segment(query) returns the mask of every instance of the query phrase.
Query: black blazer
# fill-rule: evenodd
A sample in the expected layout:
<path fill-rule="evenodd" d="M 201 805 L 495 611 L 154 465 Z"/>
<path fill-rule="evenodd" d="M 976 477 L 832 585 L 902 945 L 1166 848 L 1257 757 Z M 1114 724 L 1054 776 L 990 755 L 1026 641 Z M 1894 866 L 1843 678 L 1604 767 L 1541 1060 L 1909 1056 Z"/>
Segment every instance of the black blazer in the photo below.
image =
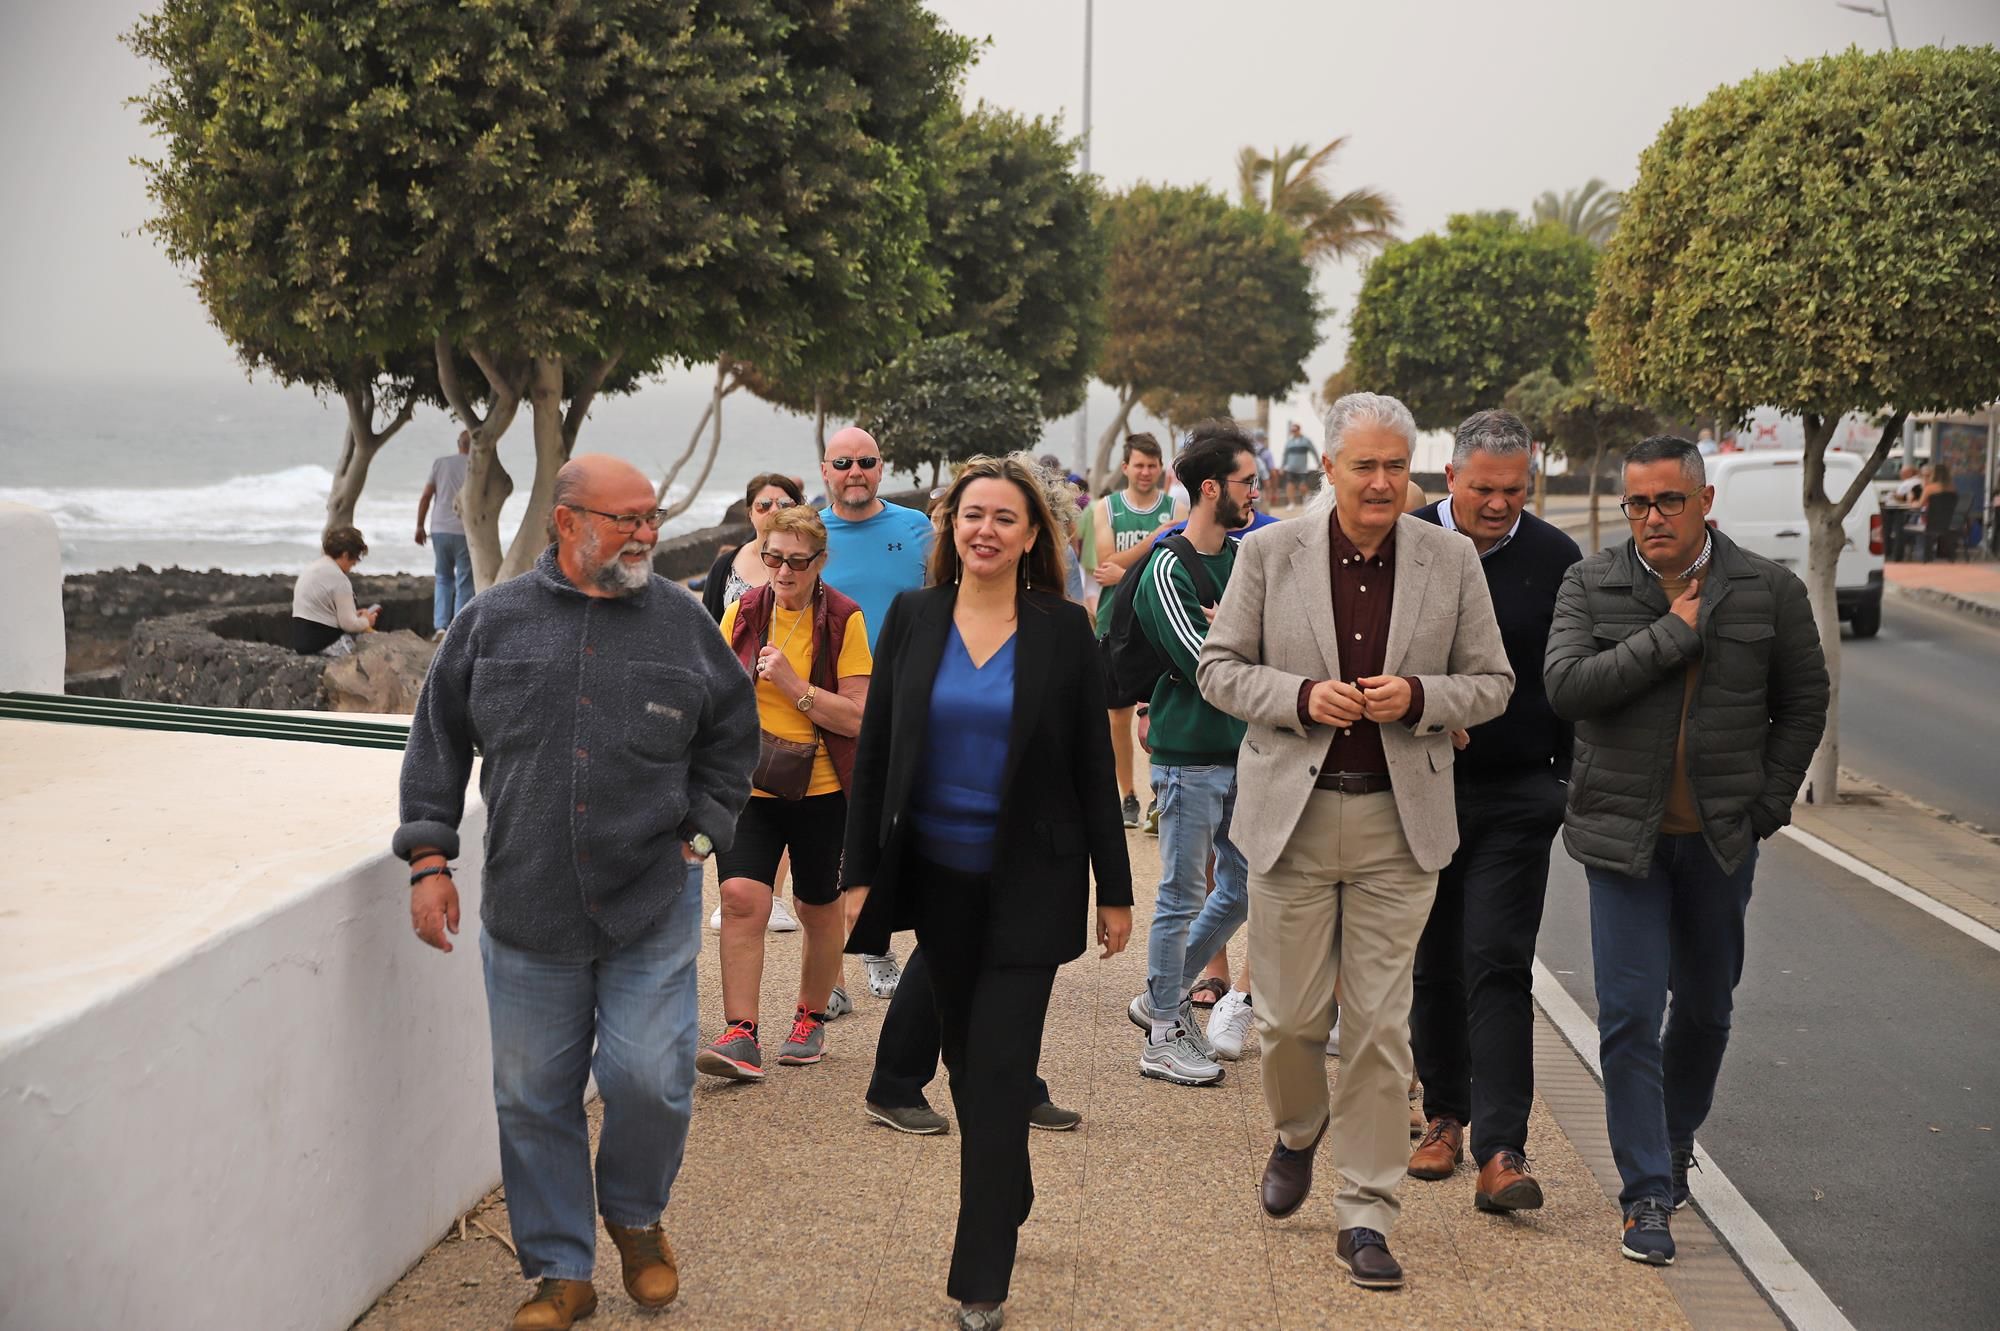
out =
<path fill-rule="evenodd" d="M 1083 609 L 1051 593 L 1022 592 L 1016 638 L 1015 701 L 996 835 L 995 894 L 986 957 L 998 965 L 1058 965 L 1078 957 L 1090 943 L 1090 871 L 1095 870 L 1099 906 L 1131 906 L 1131 873 L 1114 772 L 1097 644 Z M 849 800 L 842 886 L 867 886 L 870 893 L 847 944 L 848 952 L 884 954 L 892 932 L 915 927 L 921 883 L 904 880 L 904 851 L 910 828 L 904 813 L 922 761 L 934 681 L 951 628 L 957 588 L 943 585 L 898 595 L 879 634 Z"/>

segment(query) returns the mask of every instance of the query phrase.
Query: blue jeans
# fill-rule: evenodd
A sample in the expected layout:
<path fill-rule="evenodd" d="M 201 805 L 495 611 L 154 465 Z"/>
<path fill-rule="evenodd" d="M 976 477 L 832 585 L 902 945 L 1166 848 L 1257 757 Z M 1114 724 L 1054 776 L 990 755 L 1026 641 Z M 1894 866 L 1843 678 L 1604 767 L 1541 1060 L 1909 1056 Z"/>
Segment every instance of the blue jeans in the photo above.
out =
<path fill-rule="evenodd" d="M 503 1183 L 522 1273 L 528 1278 L 590 1279 L 596 1250 L 596 1214 L 623 1227 L 648 1227 L 661 1217 L 681 1163 L 690 1119 L 698 1029 L 696 961 L 701 940 L 701 868 L 691 864 L 685 885 L 656 929 L 596 961 L 562 959 L 519 949 L 480 935 L 490 1016 Z M 584 1091 L 593 1071 L 605 1110 L 596 1166 L 595 1205 Z"/>
<path fill-rule="evenodd" d="M 1158 887 L 1148 944 L 1148 1000 L 1156 1014 L 1172 1014 L 1210 958 L 1247 918 L 1247 862 L 1227 836 L 1236 797 L 1236 770 L 1232 765 L 1166 766 L 1151 767 L 1152 786 L 1158 807 L 1162 877 Z M 1214 891 L 1205 900 L 1211 851 L 1215 860 Z"/>
<path fill-rule="evenodd" d="M 434 597 L 434 628 L 442 630 L 447 628 L 456 614 L 464 609 L 474 594 L 473 574 L 467 539 L 464 535 L 444 532 L 431 532 L 429 539 L 434 555 L 435 584 Z"/>
<path fill-rule="evenodd" d="M 1741 977 L 1756 847 L 1733 873 L 1724 873 L 1701 835 L 1661 835 L 1648 873 L 1639 877 L 1588 866 L 1592 947 L 1608 1133 L 1623 1185 L 1619 1200 L 1625 1208 L 1644 1198 L 1670 1199 L 1672 1148 L 1688 1149 L 1709 1111 L 1730 1031 L 1734 988 Z"/>

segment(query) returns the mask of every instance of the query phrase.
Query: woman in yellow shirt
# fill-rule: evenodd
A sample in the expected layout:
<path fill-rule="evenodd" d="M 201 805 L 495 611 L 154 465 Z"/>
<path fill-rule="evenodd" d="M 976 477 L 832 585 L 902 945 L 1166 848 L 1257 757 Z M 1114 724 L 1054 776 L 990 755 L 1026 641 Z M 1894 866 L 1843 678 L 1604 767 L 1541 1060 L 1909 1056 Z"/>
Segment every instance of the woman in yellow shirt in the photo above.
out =
<path fill-rule="evenodd" d="M 812 509 L 796 505 L 775 512 L 759 543 L 759 556 L 770 572 L 770 583 L 747 591 L 724 611 L 720 631 L 755 679 L 763 746 L 750 800 L 739 820 L 732 846 L 717 856 L 721 888 L 721 959 L 724 1031 L 696 1057 L 699 1071 L 734 1080 L 760 1080 L 764 1074 L 757 1017 L 766 931 L 778 863 L 790 851 L 797 913 L 805 934 L 798 999 L 789 1033 L 776 1061 L 803 1066 L 821 1061 L 828 1001 L 840 974 L 845 928 L 838 883 L 846 814 L 845 794 L 873 662 L 859 606 L 820 579 L 828 542 L 823 521 Z"/>

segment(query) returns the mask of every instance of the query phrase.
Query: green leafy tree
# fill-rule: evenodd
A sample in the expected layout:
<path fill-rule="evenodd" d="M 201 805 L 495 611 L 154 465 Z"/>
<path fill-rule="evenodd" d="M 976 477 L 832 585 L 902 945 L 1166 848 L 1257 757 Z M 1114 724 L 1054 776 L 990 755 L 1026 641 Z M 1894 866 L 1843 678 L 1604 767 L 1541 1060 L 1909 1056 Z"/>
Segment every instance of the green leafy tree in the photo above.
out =
<path fill-rule="evenodd" d="M 1649 409 L 1607 394 L 1593 376 L 1568 385 L 1544 368 L 1531 372 L 1507 391 L 1502 404 L 1522 418 L 1534 436 L 1554 452 L 1565 456 L 1573 467 L 1587 467 L 1590 520 L 1587 551 L 1601 549 L 1600 488 L 1605 450 L 1614 443 L 1629 444 L 1660 430 L 1659 417 Z"/>
<path fill-rule="evenodd" d="M 1000 455 L 1031 447 L 1039 435 L 1042 407 L 1031 376 L 1008 358 L 980 344 L 968 333 L 956 333 L 916 342 L 892 363 L 872 373 L 862 384 L 859 423 L 876 438 L 888 467 L 917 476 L 928 465 L 933 487 L 943 465 L 981 454 Z"/>
<path fill-rule="evenodd" d="M 1119 410 L 1098 441 L 1091 477 L 1093 490 L 1103 487 L 1112 450 L 1142 397 L 1225 402 L 1234 394 L 1276 398 L 1304 379 L 1304 362 L 1318 344 L 1319 309 L 1300 239 L 1281 218 L 1235 206 L 1206 189 L 1139 186 L 1106 202 L 1101 221 L 1110 245 L 1107 294 L 1108 339 L 1096 373 L 1119 393 Z"/>
<path fill-rule="evenodd" d="M 162 72 L 141 109 L 166 146 L 148 169 L 158 215 L 152 225 L 232 340 L 244 329 L 303 358 L 339 362 L 433 349 L 440 392 L 475 435 L 462 504 L 479 585 L 524 570 L 539 550 L 554 480 L 598 394 L 626 389 L 668 363 L 707 363 L 729 352 L 786 365 L 809 354 L 813 312 L 865 310 L 889 255 L 919 250 L 924 129 L 947 103 L 969 49 L 914 0 L 575 0 L 559 5 L 305 5 L 292 0 L 168 0 L 133 32 L 132 45 Z M 503 556 L 497 518 L 507 484 L 496 445 L 524 405 L 533 419 L 536 470 L 522 526 Z"/>
<path fill-rule="evenodd" d="M 1771 406 L 1801 417 L 1805 426 L 1804 499 L 1809 545 L 1807 585 L 1835 681 L 1826 737 L 1808 775 L 1808 793 L 1822 803 L 1837 797 L 1839 631 L 1834 576 L 1848 514 L 1913 411 L 1972 410 L 1991 400 L 2000 381 L 2000 151 L 2000 53 L 1988 46 L 1865 54 L 1856 50 L 1758 75 L 1674 113 L 1642 158 L 1621 226 L 1605 255 L 1592 329 L 1600 374 L 1614 389 L 1693 414 Z M 1842 494 L 1827 493 L 1824 458 L 1840 418 L 1849 411 L 1881 415 L 1885 427 L 1873 457 Z"/>
<path fill-rule="evenodd" d="M 1594 176 L 1582 188 L 1566 191 L 1559 197 L 1554 191 L 1546 191 L 1533 203 L 1532 216 L 1537 223 L 1555 225 L 1571 235 L 1581 238 L 1601 251 L 1617 229 L 1624 197 Z"/>
<path fill-rule="evenodd" d="M 1451 428 L 1471 412 L 1494 406 L 1507 389 L 1535 369 L 1547 369 L 1566 382 L 1588 371 L 1587 320 L 1593 298 L 1595 253 L 1586 241 L 1553 228 L 1524 225 L 1513 213 L 1454 215 L 1445 231 L 1391 247 L 1370 264 L 1352 314 L 1348 363 L 1354 382 L 1401 397 L 1422 429 Z"/>

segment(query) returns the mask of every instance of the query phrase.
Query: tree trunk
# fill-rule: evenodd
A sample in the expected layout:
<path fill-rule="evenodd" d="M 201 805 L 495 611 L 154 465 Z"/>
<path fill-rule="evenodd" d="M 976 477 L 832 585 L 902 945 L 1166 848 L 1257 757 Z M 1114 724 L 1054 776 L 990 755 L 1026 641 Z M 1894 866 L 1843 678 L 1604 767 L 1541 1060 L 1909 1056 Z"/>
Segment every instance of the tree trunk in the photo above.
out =
<path fill-rule="evenodd" d="M 688 508 L 709 474 L 718 451 L 721 432 L 720 416 L 723 399 L 742 385 L 743 380 L 735 375 L 735 361 L 726 355 L 717 361 L 716 378 L 709 401 L 696 423 L 687 445 L 663 479 L 656 492 L 656 503 L 667 512 L 668 517 L 677 516 Z M 680 501 L 670 503 L 669 494 L 682 471 L 700 446 L 702 432 L 705 427 L 712 427 L 710 443 L 700 475 Z"/>
<path fill-rule="evenodd" d="M 816 389 L 814 398 L 815 406 L 815 435 L 816 456 L 819 462 L 824 462 L 826 445 L 826 425 L 828 414 L 823 390 Z"/>
<path fill-rule="evenodd" d="M 1268 441 L 1269 437 L 1270 411 L 1270 399 L 1260 397 L 1255 400 L 1255 410 L 1254 415 L 1255 427 Z"/>
<path fill-rule="evenodd" d="M 374 385 L 341 389 L 347 410 L 347 420 L 340 454 L 326 505 L 327 517 L 322 533 L 337 527 L 354 525 L 356 509 L 375 455 L 413 416 L 414 404 L 407 400 L 392 423 L 379 431 L 373 426 L 377 399 Z"/>
<path fill-rule="evenodd" d="M 567 459 L 569 442 L 563 408 L 563 358 L 557 354 L 533 358 L 528 390 L 536 465 L 526 508 L 495 579 L 503 582 L 528 571 L 547 545 L 546 524 L 552 505 L 556 474 Z"/>
<path fill-rule="evenodd" d="M 476 590 L 484 590 L 495 581 L 502 562 L 499 526 L 500 509 L 513 490 L 513 482 L 497 455 L 498 443 L 515 418 L 525 387 L 524 366 L 500 363 L 476 349 L 471 353 L 488 382 L 488 409 L 483 416 L 474 409 L 459 380 L 450 342 L 440 334 L 436 341 L 440 388 L 457 417 L 473 434 L 466 479 L 458 500 L 472 562 Z"/>
<path fill-rule="evenodd" d="M 1584 552 L 1586 558 L 1598 552 L 1602 547 L 1600 513 L 1600 484 L 1604 444 L 1601 438 L 1596 438 L 1593 428 L 1593 448 L 1588 481 L 1589 511 L 1589 546 Z"/>
<path fill-rule="evenodd" d="M 1136 387 L 1121 387 L 1119 391 L 1119 409 L 1105 430 L 1100 435 L 1088 479 L 1090 494 L 1094 497 L 1103 491 L 1109 480 L 1110 458 L 1114 447 L 1124 434 L 1140 394 Z"/>
<path fill-rule="evenodd" d="M 1840 624 L 1837 599 L 1838 560 L 1847 543 L 1844 522 L 1896 442 L 1908 413 L 1892 412 L 1871 455 L 1839 498 L 1829 497 L 1825 485 L 1825 453 L 1839 423 L 1839 412 L 1805 416 L 1804 507 L 1808 536 L 1808 565 L 1804 581 L 1825 657 L 1829 679 L 1828 713 L 1822 740 L 1808 768 L 1801 798 L 1821 806 L 1836 804 L 1839 792 Z"/>

